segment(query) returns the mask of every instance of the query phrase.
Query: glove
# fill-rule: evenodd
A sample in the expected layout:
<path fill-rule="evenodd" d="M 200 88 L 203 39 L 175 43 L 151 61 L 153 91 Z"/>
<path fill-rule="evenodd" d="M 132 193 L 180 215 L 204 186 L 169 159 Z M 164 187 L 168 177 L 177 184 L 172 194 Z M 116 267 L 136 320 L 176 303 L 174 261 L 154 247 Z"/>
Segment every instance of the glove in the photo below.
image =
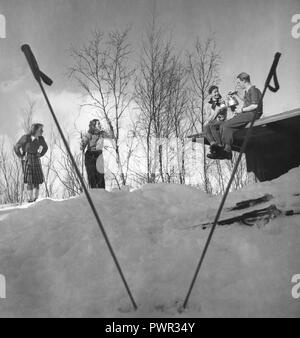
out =
<path fill-rule="evenodd" d="M 80 150 L 83 151 L 85 150 L 86 146 L 85 144 L 81 142 L 80 145 Z"/>

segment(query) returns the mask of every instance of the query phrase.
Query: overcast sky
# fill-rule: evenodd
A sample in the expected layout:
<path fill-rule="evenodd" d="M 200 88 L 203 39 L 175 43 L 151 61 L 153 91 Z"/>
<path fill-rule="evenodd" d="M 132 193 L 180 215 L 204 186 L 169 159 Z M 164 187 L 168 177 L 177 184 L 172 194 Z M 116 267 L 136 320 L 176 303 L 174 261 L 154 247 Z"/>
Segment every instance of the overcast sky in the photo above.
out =
<path fill-rule="evenodd" d="M 190 49 L 197 36 L 204 39 L 213 31 L 223 58 L 220 70 L 221 81 L 220 90 L 225 93 L 234 88 L 234 77 L 243 70 L 252 76 L 252 82 L 261 89 L 273 59 L 274 54 L 278 51 L 282 53 L 278 73 L 281 88 L 277 95 L 267 91 L 265 102 L 265 116 L 300 107 L 300 39 L 293 38 L 291 31 L 294 25 L 291 21 L 293 15 L 300 12 L 300 0 L 208 0 L 162 0 L 158 1 L 144 0 L 0 0 L 0 13 L 6 17 L 6 39 L 0 39 L 0 134 L 6 134 L 12 138 L 21 133 L 19 122 L 22 108 L 26 101 L 26 97 L 40 98 L 40 91 L 29 70 L 20 46 L 24 43 L 30 44 L 38 59 L 41 69 L 54 80 L 54 85 L 47 90 L 59 118 L 66 123 L 72 123 L 79 114 L 80 92 L 75 83 L 66 76 L 67 70 L 72 61 L 68 50 L 71 44 L 78 48 L 88 40 L 93 29 L 97 28 L 105 32 L 116 28 L 123 29 L 128 25 L 132 26 L 130 38 L 133 44 L 137 44 L 141 39 L 141 35 L 155 2 L 159 19 L 166 31 L 170 31 L 178 48 L 183 51 Z M 36 118 L 43 122 L 49 121 L 49 113 L 41 101 Z"/>

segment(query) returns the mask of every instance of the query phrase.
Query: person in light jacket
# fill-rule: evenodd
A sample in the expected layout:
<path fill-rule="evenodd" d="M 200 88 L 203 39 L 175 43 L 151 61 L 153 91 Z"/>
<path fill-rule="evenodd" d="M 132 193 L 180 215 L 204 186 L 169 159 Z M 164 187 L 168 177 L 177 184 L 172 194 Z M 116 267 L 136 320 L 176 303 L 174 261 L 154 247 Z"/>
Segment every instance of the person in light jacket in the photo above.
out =
<path fill-rule="evenodd" d="M 87 133 L 82 136 L 80 149 L 85 153 L 85 165 L 87 173 L 89 186 L 91 188 L 98 188 L 105 189 L 104 163 L 103 152 L 104 139 L 108 138 L 112 139 L 114 137 L 106 131 L 102 130 L 100 122 L 98 119 L 92 119 L 89 124 L 89 129 Z"/>
<path fill-rule="evenodd" d="M 227 107 L 219 92 L 218 86 L 213 85 L 209 88 L 208 92 L 210 96 L 209 100 L 206 104 L 204 108 L 206 118 L 206 122 L 204 126 L 203 130 L 208 141 L 210 145 L 210 149 L 211 153 L 214 153 L 216 148 L 222 146 L 222 141 L 220 131 L 221 124 L 226 120 L 227 114 Z"/>
<path fill-rule="evenodd" d="M 30 133 L 23 135 L 13 148 L 17 156 L 21 159 L 24 179 L 24 184 L 27 184 L 28 202 L 33 202 L 37 200 L 39 196 L 39 185 L 44 182 L 44 177 L 42 169 L 41 162 L 40 158 L 46 154 L 48 147 L 43 136 L 43 125 L 39 123 L 34 123 L 31 127 Z"/>

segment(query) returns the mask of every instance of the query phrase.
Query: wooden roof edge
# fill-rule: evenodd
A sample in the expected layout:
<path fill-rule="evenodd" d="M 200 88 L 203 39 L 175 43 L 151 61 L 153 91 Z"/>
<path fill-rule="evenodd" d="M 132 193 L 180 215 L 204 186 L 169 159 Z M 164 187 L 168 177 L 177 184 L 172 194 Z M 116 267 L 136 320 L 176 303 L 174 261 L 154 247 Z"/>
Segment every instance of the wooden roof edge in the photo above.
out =
<path fill-rule="evenodd" d="M 255 120 L 254 126 L 259 126 L 264 125 L 286 119 L 292 118 L 298 116 L 300 116 L 300 108 L 298 108 L 291 110 L 287 111 L 277 114 L 264 117 L 256 121 Z M 203 143 L 204 141 L 205 135 L 204 131 L 194 135 L 197 143 Z M 249 129 L 250 123 L 245 127 Z"/>
<path fill-rule="evenodd" d="M 291 110 L 287 111 L 277 114 L 264 117 L 256 121 L 255 120 L 254 126 L 258 126 L 274 122 L 290 118 L 298 116 L 300 116 L 300 108 L 298 108 Z M 247 125 L 247 129 L 249 126 L 250 125 Z"/>

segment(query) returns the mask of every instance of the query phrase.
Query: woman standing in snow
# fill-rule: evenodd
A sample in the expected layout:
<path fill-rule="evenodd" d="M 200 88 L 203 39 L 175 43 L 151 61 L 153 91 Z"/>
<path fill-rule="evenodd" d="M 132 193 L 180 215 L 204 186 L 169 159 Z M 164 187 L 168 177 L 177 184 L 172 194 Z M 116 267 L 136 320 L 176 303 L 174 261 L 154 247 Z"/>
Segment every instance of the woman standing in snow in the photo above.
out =
<path fill-rule="evenodd" d="M 90 188 L 100 188 L 105 189 L 104 166 L 103 152 L 103 148 L 104 138 L 113 138 L 112 135 L 101 129 L 101 125 L 99 119 L 92 119 L 89 124 L 89 129 L 87 133 L 82 137 L 81 144 L 81 150 L 84 152 L 86 148 L 85 157 L 85 165 L 87 173 Z"/>
<path fill-rule="evenodd" d="M 19 158 L 21 158 L 24 177 L 24 184 L 27 184 L 28 202 L 32 202 L 36 201 L 39 195 L 39 185 L 44 182 L 44 177 L 42 169 L 41 162 L 40 158 L 46 154 L 48 147 L 43 136 L 43 125 L 39 123 L 34 123 L 31 127 L 30 133 L 23 135 L 14 147 L 14 151 Z"/>

